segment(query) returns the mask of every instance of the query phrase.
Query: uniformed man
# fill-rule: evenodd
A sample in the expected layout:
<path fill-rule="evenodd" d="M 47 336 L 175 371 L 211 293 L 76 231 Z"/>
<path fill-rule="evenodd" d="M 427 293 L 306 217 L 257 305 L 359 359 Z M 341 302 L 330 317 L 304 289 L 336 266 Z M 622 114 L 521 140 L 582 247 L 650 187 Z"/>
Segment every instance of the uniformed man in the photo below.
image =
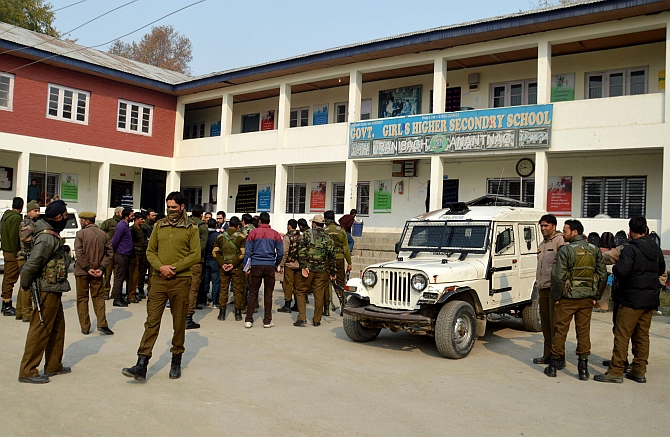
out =
<path fill-rule="evenodd" d="M 106 220 L 100 225 L 100 229 L 107 233 L 110 238 L 113 238 L 116 228 L 116 227 L 121 220 L 121 215 L 124 208 L 121 206 L 117 206 L 114 211 L 114 216 Z M 111 279 L 112 274 L 114 271 L 114 258 L 112 254 L 112 259 L 105 271 L 103 290 L 105 300 L 109 300 L 112 286 Z"/>
<path fill-rule="evenodd" d="M 65 321 L 61 299 L 62 293 L 70 290 L 67 273 L 71 261 L 69 248 L 59 234 L 65 227 L 67 220 L 67 208 L 63 201 L 59 200 L 50 203 L 46 208 L 44 218 L 37 221 L 35 225 L 34 246 L 30 256 L 22 268 L 20 285 L 24 292 L 29 292 L 33 281 L 37 282 L 41 303 L 41 319 L 37 307 L 33 310 L 18 378 L 20 382 L 31 383 L 48 383 L 50 376 L 70 373 L 71 369 L 62 365 L 65 331 Z M 40 376 L 38 368 L 44 354 L 45 360 L 44 373 Z"/>
<path fill-rule="evenodd" d="M 241 228 L 241 222 L 237 216 L 233 216 L 230 220 L 228 230 L 218 235 L 212 253 L 216 262 L 221 267 L 220 276 L 221 291 L 219 295 L 219 313 L 218 320 L 225 320 L 226 308 L 228 301 L 228 292 L 231 282 L 234 299 L 234 312 L 236 321 L 242 321 L 242 311 L 246 306 L 245 275 L 243 271 L 243 262 L 245 250 L 246 239 L 240 230 Z"/>
<path fill-rule="evenodd" d="M 12 209 L 5 211 L 0 222 L 1 227 L 0 236 L 0 242 L 5 264 L 2 285 L 2 307 L 1 311 L 4 316 L 16 316 L 16 311 L 12 304 L 12 299 L 14 284 L 19 280 L 19 266 L 17 257 L 21 247 L 20 242 L 21 214 L 24 204 L 23 198 L 18 197 L 14 197 L 12 201 Z"/>
<path fill-rule="evenodd" d="M 20 234 L 20 250 L 17 255 L 19 271 L 30 255 L 33 247 L 33 241 L 35 221 L 39 218 L 39 203 L 35 200 L 28 202 L 26 209 L 26 215 L 21 223 Z M 25 322 L 30 322 L 31 315 L 33 310 L 31 297 L 29 292 L 24 292 L 20 287 L 17 298 L 16 319 Z"/>
<path fill-rule="evenodd" d="M 284 274 L 283 285 L 285 305 L 277 310 L 279 312 L 288 313 L 292 312 L 291 303 L 296 295 L 301 275 L 298 257 L 301 235 L 297 228 L 299 223 L 294 219 L 289 219 L 287 226 L 287 232 L 283 237 L 284 255 L 280 264 L 280 272 Z M 297 305 L 297 301 L 294 303 Z"/>
<path fill-rule="evenodd" d="M 111 241 L 108 235 L 99 229 L 95 222 L 95 212 L 85 211 L 79 214 L 81 229 L 76 236 L 74 246 L 76 257 L 74 272 L 76 283 L 77 310 L 82 334 L 86 335 L 90 333 L 91 323 L 88 303 L 90 295 L 97 321 L 97 330 L 103 335 L 114 335 L 113 331 L 109 329 L 105 314 L 106 306 L 102 289 L 104 281 L 104 270 L 111 260 L 113 251 Z"/>
<path fill-rule="evenodd" d="M 145 246 L 145 250 L 142 258 L 139 262 L 138 282 L 137 291 L 137 296 L 140 300 L 146 298 L 151 287 L 151 272 L 149 271 L 150 265 L 146 257 L 146 247 L 151 236 L 152 231 L 156 221 L 156 211 L 150 208 L 146 210 L 145 221 L 142 226 L 142 230 L 144 234 Z M 145 277 L 146 276 L 147 287 L 146 294 L 144 289 Z"/>
<path fill-rule="evenodd" d="M 130 230 L 130 222 L 133 217 L 133 211 L 126 207 L 121 213 L 121 219 L 115 229 L 112 239 L 112 245 L 114 249 L 114 275 L 113 298 L 113 306 L 124 307 L 128 307 L 128 295 L 130 282 L 129 275 L 130 260 L 134 253 L 132 236 Z M 126 298 L 124 299 L 122 292 L 124 282 L 126 285 Z"/>
<path fill-rule="evenodd" d="M 199 237 L 201 245 L 201 256 L 200 261 L 192 266 L 192 277 L 191 288 L 189 296 L 188 309 L 186 320 L 186 329 L 199 329 L 201 325 L 193 321 L 193 317 L 197 304 L 198 294 L 203 275 L 204 255 L 208 235 L 207 226 L 202 219 L 203 211 L 202 205 L 195 205 L 192 209 L 190 220 L 192 224 L 196 226 L 199 232 Z"/>
<path fill-rule="evenodd" d="M 191 284 L 191 267 L 199 262 L 201 255 L 201 247 L 198 227 L 191 223 L 185 210 L 185 200 L 181 193 L 174 191 L 167 196 L 167 217 L 157 224 L 152 233 L 147 250 L 147 257 L 152 267 L 152 287 L 147 300 L 147 318 L 144 325 L 145 329 L 138 351 L 138 360 L 136 365 L 122 370 L 123 375 L 145 382 L 148 362 L 152 354 L 153 347 L 157 339 L 166 302 L 170 300 L 174 331 L 172 342 L 172 361 L 169 375 L 172 380 L 181 377 L 181 360 L 184 347 L 186 315 Z"/>
<path fill-rule="evenodd" d="M 541 217 L 539 221 L 540 230 L 544 238 L 538 249 L 538 255 L 536 275 L 536 283 L 538 290 L 538 295 L 540 311 L 540 316 L 544 341 L 544 351 L 541 357 L 532 359 L 534 364 L 548 364 L 551 356 L 551 348 L 554 331 L 553 317 L 554 311 L 554 304 L 551 300 L 551 273 L 556 257 L 559 248 L 567 243 L 565 241 L 561 232 L 556 230 L 557 226 L 557 221 L 555 216 L 550 213 Z"/>
<path fill-rule="evenodd" d="M 305 298 L 309 288 L 313 288 L 315 302 L 314 307 L 313 326 L 318 327 L 321 323 L 324 295 L 329 286 L 329 280 L 335 280 L 337 271 L 335 256 L 332 239 L 324 231 L 325 221 L 323 215 L 315 215 L 312 221 L 312 229 L 304 232 L 299 249 L 299 262 L 302 278 L 297 294 L 298 310 L 298 316 L 294 326 L 301 327 L 306 326 L 306 303 Z"/>
<path fill-rule="evenodd" d="M 139 279 L 140 262 L 146 257 L 146 243 L 144 231 L 142 229 L 145 222 L 144 214 L 138 212 L 133 214 L 133 222 L 130 226 L 130 232 L 133 248 L 133 253 L 129 259 L 127 290 L 127 295 L 128 303 L 139 303 L 141 300 L 137 294 Z"/>
<path fill-rule="evenodd" d="M 551 275 L 551 298 L 554 302 L 554 332 L 551 357 L 549 364 L 545 371 L 546 376 L 556 377 L 556 371 L 565 365 L 565 343 L 571 321 L 574 316 L 577 341 L 578 368 L 579 380 L 589 380 L 588 363 L 591 348 L 590 339 L 590 323 L 593 308 L 602 295 L 607 281 L 607 273 L 602 253 L 599 248 L 587 242 L 583 235 L 583 225 L 577 220 L 566 220 L 563 230 L 563 239 L 569 243 L 559 249 Z"/>
<path fill-rule="evenodd" d="M 325 225 L 324 231 L 332 238 L 336 258 L 337 276 L 336 283 L 341 287 L 346 286 L 346 272 L 350 272 L 352 268 L 352 260 L 346 231 L 335 223 L 335 215 L 334 211 L 330 210 L 324 213 Z M 330 316 L 329 308 L 331 301 L 330 287 L 325 294 L 323 316 Z M 348 264 L 345 269 L 345 259 Z"/>

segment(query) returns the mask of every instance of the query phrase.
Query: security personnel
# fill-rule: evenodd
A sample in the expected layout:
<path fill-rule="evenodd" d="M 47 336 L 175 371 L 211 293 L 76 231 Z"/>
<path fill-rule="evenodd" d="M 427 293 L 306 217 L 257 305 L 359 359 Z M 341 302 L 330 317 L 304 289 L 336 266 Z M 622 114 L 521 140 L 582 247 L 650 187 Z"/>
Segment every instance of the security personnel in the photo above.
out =
<path fill-rule="evenodd" d="M 109 329 L 105 314 L 105 303 L 102 289 L 104 282 L 104 271 L 112 258 L 112 247 L 111 240 L 107 234 L 101 231 L 95 223 L 95 212 L 85 211 L 79 214 L 82 229 L 76 235 L 74 246 L 76 257 L 74 272 L 76 281 L 76 305 L 82 334 L 86 335 L 90 333 L 91 322 L 89 316 L 89 310 L 88 303 L 90 294 L 97 320 L 97 330 L 103 335 L 114 335 L 113 331 Z"/>
<path fill-rule="evenodd" d="M 59 234 L 64 229 L 67 222 L 67 205 L 61 200 L 50 202 L 45 211 L 45 218 L 37 221 L 35 225 L 34 246 L 31 254 L 22 269 L 20 284 L 23 292 L 29 292 L 33 281 L 36 281 L 40 291 L 42 323 L 36 307 L 31 318 L 18 378 L 20 382 L 31 383 L 48 383 L 50 376 L 70 373 L 71 369 L 62 365 L 65 331 L 65 321 L 61 299 L 62 293 L 70 290 L 67 273 L 71 261 L 69 248 Z M 40 376 L 38 368 L 44 354 L 45 359 L 44 374 Z"/>
<path fill-rule="evenodd" d="M 147 303 L 147 318 L 144 325 L 145 329 L 138 351 L 138 361 L 134 367 L 121 369 L 123 374 L 138 381 L 145 381 L 148 362 L 152 354 L 153 347 L 158 337 L 161 322 L 166 303 L 170 300 L 174 331 L 172 342 L 172 360 L 169 376 L 171 380 L 181 377 L 181 360 L 184 349 L 186 314 L 191 286 L 191 267 L 199 262 L 201 255 L 201 248 L 198 227 L 191 223 L 185 210 L 185 200 L 181 192 L 170 192 L 166 199 L 168 214 L 154 229 L 147 250 L 147 257 L 152 267 L 152 287 Z"/>
<path fill-rule="evenodd" d="M 137 293 L 137 297 L 141 299 L 146 298 L 151 288 L 151 272 L 147 275 L 150 265 L 146 257 L 146 247 L 151 236 L 152 231 L 156 221 L 156 212 L 150 208 L 146 210 L 145 221 L 142 226 L 142 230 L 144 234 L 145 246 L 144 257 L 140 260 L 139 265 Z M 146 294 L 144 289 L 145 275 L 147 278 L 147 287 Z"/>
<path fill-rule="evenodd" d="M 130 230 L 133 246 L 133 254 L 129 261 L 129 267 L 127 291 L 128 299 L 129 303 L 139 303 L 141 300 L 138 294 L 138 287 L 140 271 L 140 264 L 144 258 L 146 260 L 146 245 L 145 234 L 142 228 L 145 222 L 144 214 L 140 212 L 134 214 L 134 218 L 132 226 L 130 226 Z"/>
<path fill-rule="evenodd" d="M 195 205 L 192 210 L 190 222 L 198 228 L 201 245 L 201 256 L 200 261 L 192 266 L 192 277 L 191 288 L 189 296 L 188 309 L 186 320 L 186 329 L 196 329 L 200 328 L 200 324 L 193 322 L 193 316 L 196 308 L 199 289 L 203 274 L 204 254 L 207 242 L 208 233 L 207 226 L 202 219 L 203 209 L 202 205 Z"/>
<path fill-rule="evenodd" d="M 20 240 L 21 214 L 24 204 L 23 198 L 18 197 L 14 197 L 12 201 L 12 208 L 5 211 L 0 222 L 0 246 L 3 252 L 5 264 L 2 285 L 2 309 L 1 311 L 4 316 L 16 316 L 16 311 L 12 304 L 12 297 L 14 285 L 19 278 L 19 268 L 17 256 L 20 249 Z"/>
<path fill-rule="evenodd" d="M 236 321 L 242 321 L 242 311 L 246 306 L 245 275 L 243 271 L 243 262 L 245 250 L 246 238 L 240 230 L 241 226 L 241 222 L 237 216 L 233 216 L 230 220 L 228 230 L 218 235 L 212 252 L 213 256 L 217 263 L 221 268 L 221 291 L 219 295 L 219 315 L 217 319 L 223 321 L 226 315 L 226 308 L 228 301 L 228 292 L 231 282 L 234 299 L 234 312 Z"/>
<path fill-rule="evenodd" d="M 334 211 L 330 210 L 324 213 L 325 225 L 325 232 L 332 238 L 335 252 L 337 271 L 337 276 L 336 283 L 341 287 L 346 286 L 346 273 L 352 270 L 352 260 L 346 231 L 335 223 L 335 215 Z M 330 287 L 325 294 L 324 308 L 323 313 L 324 316 L 330 316 L 329 309 L 331 301 Z M 347 263 L 346 270 L 344 264 L 345 258 Z"/>
<path fill-rule="evenodd" d="M 100 229 L 107 233 L 110 239 L 113 238 L 117 225 L 122 219 L 122 214 L 124 207 L 119 206 L 114 209 L 114 216 L 106 220 L 100 225 Z M 105 270 L 103 292 L 105 300 L 110 300 L 111 284 L 111 277 L 114 270 L 114 259 L 113 256 L 111 261 Z"/>
<path fill-rule="evenodd" d="M 284 293 L 285 305 L 277 310 L 279 312 L 288 313 L 292 312 L 291 303 L 297 292 L 301 275 L 298 259 L 298 255 L 301 237 L 301 233 L 297 230 L 298 224 L 295 219 L 289 219 L 287 226 L 287 232 L 283 237 L 284 251 L 284 255 L 280 264 L 280 271 L 285 276 L 282 282 Z"/>
<path fill-rule="evenodd" d="M 551 298 L 554 302 L 554 332 L 551 357 L 549 365 L 545 370 L 545 374 L 550 377 L 556 377 L 556 371 L 565 365 L 565 343 L 571 321 L 574 316 L 577 341 L 578 370 L 579 380 L 589 380 L 588 357 L 590 353 L 590 323 L 593 308 L 602 295 L 607 281 L 607 273 L 602 253 L 599 248 L 587 242 L 583 235 L 583 225 L 577 220 L 566 220 L 563 230 L 563 237 L 568 244 L 560 248 L 556 256 L 556 262 L 551 273 Z"/>
<path fill-rule="evenodd" d="M 551 300 L 550 296 L 551 292 L 551 273 L 556 257 L 559 248 L 567 243 L 565 241 L 561 232 L 556 230 L 557 222 L 555 215 L 548 214 L 541 217 L 539 221 L 540 229 L 544 238 L 538 249 L 538 254 L 536 276 L 536 283 L 538 290 L 538 295 L 540 311 L 540 317 L 544 341 L 544 349 L 542 357 L 532 359 L 534 364 L 549 364 L 551 353 L 551 348 L 554 331 L 553 317 L 554 313 L 554 304 Z"/>
<path fill-rule="evenodd" d="M 26 209 L 26 215 L 21 223 L 20 232 L 20 250 L 17 255 L 19 271 L 30 255 L 33 247 L 33 241 L 35 221 L 39 218 L 39 203 L 35 200 L 28 202 Z M 20 287 L 17 298 L 16 319 L 25 322 L 30 322 L 30 318 L 33 310 L 31 297 L 29 292 L 23 292 Z"/>
<path fill-rule="evenodd" d="M 240 231 L 242 232 L 245 238 L 249 236 L 250 231 L 256 228 L 253 223 L 253 218 L 250 214 L 246 213 L 244 214 L 243 214 L 241 219 L 242 227 Z"/>
<path fill-rule="evenodd" d="M 325 220 L 323 216 L 319 214 L 312 219 L 312 229 L 304 232 L 299 249 L 299 262 L 302 278 L 297 294 L 298 310 L 298 316 L 294 326 L 299 327 L 306 327 L 306 304 L 305 297 L 310 287 L 313 287 L 315 302 L 315 307 L 312 326 L 319 327 L 321 320 L 324 295 L 329 286 L 329 280 L 335 280 L 337 274 L 335 255 L 332 239 L 324 231 Z"/>

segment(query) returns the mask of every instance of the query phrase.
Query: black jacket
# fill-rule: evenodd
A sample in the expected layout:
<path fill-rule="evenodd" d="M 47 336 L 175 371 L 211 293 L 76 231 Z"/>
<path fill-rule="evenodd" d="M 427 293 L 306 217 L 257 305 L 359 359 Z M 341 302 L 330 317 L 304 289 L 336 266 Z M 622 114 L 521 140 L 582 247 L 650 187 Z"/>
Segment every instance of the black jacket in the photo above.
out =
<path fill-rule="evenodd" d="M 661 287 L 659 278 L 665 271 L 665 260 L 661 250 L 649 235 L 633 240 L 621 250 L 621 256 L 613 268 L 613 272 L 617 281 L 614 298 L 619 304 L 627 307 L 639 309 L 644 308 L 657 308 L 660 304 L 659 298 Z"/>
<path fill-rule="evenodd" d="M 213 259 L 212 251 L 213 251 L 215 241 L 220 234 L 218 231 L 212 229 L 208 229 L 208 238 L 205 250 L 205 259 Z"/>

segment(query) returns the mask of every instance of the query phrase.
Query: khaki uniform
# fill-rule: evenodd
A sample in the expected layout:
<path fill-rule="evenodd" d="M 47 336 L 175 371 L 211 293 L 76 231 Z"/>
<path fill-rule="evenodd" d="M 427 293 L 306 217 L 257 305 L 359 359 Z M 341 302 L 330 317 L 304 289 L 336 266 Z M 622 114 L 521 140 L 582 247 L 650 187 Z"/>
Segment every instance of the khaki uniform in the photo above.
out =
<path fill-rule="evenodd" d="M 282 283 L 285 302 L 290 302 L 296 294 L 298 289 L 301 277 L 302 277 L 298 260 L 298 254 L 301 238 L 300 233 L 296 230 L 291 230 L 283 237 L 284 249 L 284 255 L 282 260 L 280 266 L 284 268 L 284 277 Z"/>
<path fill-rule="evenodd" d="M 33 247 L 33 239 L 35 222 L 26 216 L 21 223 L 20 236 L 21 249 L 18 253 L 18 268 L 21 269 L 30 255 Z M 19 287 L 17 298 L 16 315 L 16 319 L 22 319 L 25 321 L 29 321 L 33 310 L 32 300 L 29 291 L 24 291 Z"/>
<path fill-rule="evenodd" d="M 134 224 L 130 228 L 133 244 L 134 254 L 129 260 L 129 269 L 127 291 L 129 301 L 135 300 L 138 287 L 140 268 L 140 263 L 146 256 L 145 238 L 144 233 L 140 227 Z"/>
<path fill-rule="evenodd" d="M 153 224 L 149 224 L 146 220 L 142 226 L 142 230 L 144 234 L 145 245 L 145 249 L 143 252 L 142 257 L 139 261 L 138 283 L 137 288 L 138 292 L 140 291 L 144 291 L 145 276 L 146 276 L 147 288 L 146 295 L 150 291 L 151 287 L 151 280 L 152 276 L 149 271 L 148 277 L 147 275 L 150 265 L 146 256 L 146 244 L 148 244 L 153 228 Z"/>
<path fill-rule="evenodd" d="M 201 245 L 201 254 L 200 261 L 192 266 L 191 270 L 192 274 L 191 286 L 189 294 L 188 307 L 187 315 L 191 315 L 194 314 L 201 282 L 202 281 L 204 260 L 204 254 L 207 242 L 208 233 L 207 226 L 201 219 L 191 217 L 191 223 L 197 227 L 199 234 L 199 238 Z"/>
<path fill-rule="evenodd" d="M 220 270 L 220 283 L 219 306 L 225 308 L 228 302 L 228 292 L 231 281 L 233 290 L 234 302 L 234 307 L 237 311 L 243 309 L 247 304 L 246 300 L 245 277 L 242 264 L 244 257 L 246 238 L 242 232 L 230 227 L 226 232 L 219 235 L 214 243 L 213 256 L 219 266 L 226 264 L 232 264 L 233 268 L 229 271 Z"/>
<path fill-rule="evenodd" d="M 337 276 L 336 283 L 343 288 L 346 284 L 346 271 L 344 262 L 346 261 L 348 265 L 352 265 L 352 260 L 349 248 L 348 239 L 345 230 L 333 222 L 329 222 L 324 229 L 326 233 L 330 236 L 333 241 L 336 261 Z M 325 298 L 325 304 L 330 305 L 330 293 L 327 291 Z"/>
<path fill-rule="evenodd" d="M 317 227 L 304 232 L 299 251 L 299 263 L 301 269 L 309 269 L 308 277 L 303 277 L 297 292 L 298 320 L 306 321 L 306 295 L 312 286 L 315 300 L 313 322 L 318 324 L 321 320 L 324 304 L 324 296 L 329 287 L 329 277 L 336 275 L 336 262 L 332 239 L 326 234 L 322 228 Z"/>
<path fill-rule="evenodd" d="M 551 271 L 555 262 L 556 254 L 561 246 L 566 245 L 561 232 L 555 232 L 553 236 L 542 241 L 538 249 L 538 255 L 536 277 L 536 285 L 538 289 L 538 295 L 540 310 L 540 316 L 544 341 L 544 348 L 542 357 L 549 358 L 551 354 L 551 346 L 554 333 L 554 302 L 550 299 L 551 287 Z"/>
<path fill-rule="evenodd" d="M 121 216 L 114 215 L 114 216 L 106 220 L 100 225 L 100 229 L 107 233 L 110 239 L 113 238 L 116 228 L 116 227 L 121 220 Z M 109 295 L 112 287 L 111 282 L 111 277 L 114 270 L 114 259 L 112 255 L 111 260 L 105 271 L 104 277 L 103 294 Z"/>

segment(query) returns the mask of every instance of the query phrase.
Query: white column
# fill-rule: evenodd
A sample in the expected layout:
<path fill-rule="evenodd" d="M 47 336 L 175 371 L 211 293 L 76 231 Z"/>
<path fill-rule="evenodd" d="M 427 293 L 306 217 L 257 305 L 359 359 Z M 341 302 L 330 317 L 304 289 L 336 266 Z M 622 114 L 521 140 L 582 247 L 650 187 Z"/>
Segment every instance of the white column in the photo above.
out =
<path fill-rule="evenodd" d="M 227 203 L 229 195 L 229 169 L 223 168 L 218 168 L 217 189 L 217 211 L 221 210 L 226 211 L 227 207 Z"/>
<path fill-rule="evenodd" d="M 273 214 L 275 218 L 275 229 L 282 229 L 276 221 L 286 213 L 287 179 L 288 181 L 288 166 L 281 164 L 276 164 L 274 191 L 274 199 Z"/>
<path fill-rule="evenodd" d="M 360 120 L 361 114 L 361 105 L 362 83 L 362 73 L 359 71 L 352 71 L 350 74 L 349 93 L 348 108 L 348 122 L 355 122 Z"/>
<path fill-rule="evenodd" d="M 669 20 L 666 26 L 665 67 L 666 77 L 665 81 L 664 100 L 664 120 L 665 124 L 670 123 L 670 87 L 667 83 L 667 79 L 670 74 L 670 22 Z"/>
<path fill-rule="evenodd" d="M 220 154 L 228 153 L 227 146 L 227 141 L 232 132 L 233 103 L 233 95 L 229 94 L 224 94 L 222 100 L 221 126 L 220 149 Z"/>
<path fill-rule="evenodd" d="M 552 50 L 551 45 L 547 40 L 541 40 L 538 44 L 538 63 L 537 84 L 538 88 L 537 91 L 537 104 L 547 104 L 551 102 L 551 54 Z"/>
<path fill-rule="evenodd" d="M 106 162 L 101 162 L 98 170 L 97 191 L 97 195 L 96 212 L 98 220 L 104 220 L 108 218 L 109 201 L 110 193 L 110 163 Z"/>
<path fill-rule="evenodd" d="M 14 178 L 15 182 L 15 196 L 22 198 L 27 201 L 28 187 L 30 184 L 29 176 L 30 168 L 30 152 L 21 152 L 19 155 L 16 174 Z"/>
<path fill-rule="evenodd" d="M 344 209 L 344 213 L 348 214 L 351 209 L 355 209 L 357 204 L 357 194 L 358 172 L 358 162 L 351 160 L 346 160 L 345 177 L 345 188 Z"/>
<path fill-rule="evenodd" d="M 446 101 L 447 73 L 447 60 L 439 56 L 434 62 L 433 100 L 433 106 L 432 113 L 443 113 L 445 109 Z"/>
<path fill-rule="evenodd" d="M 547 204 L 548 176 L 548 160 L 545 151 L 537 151 L 535 154 L 535 172 L 534 179 L 535 183 L 534 188 L 534 208 L 546 210 Z"/>
<path fill-rule="evenodd" d="M 174 145 L 175 145 L 174 156 L 179 156 L 179 151 L 180 145 L 183 139 L 184 121 L 185 108 L 185 104 L 177 102 L 177 105 L 175 117 Z"/>
<path fill-rule="evenodd" d="M 172 170 L 168 172 L 166 185 L 167 187 L 167 194 L 168 194 L 174 191 L 180 191 L 180 186 L 181 172 Z"/>
<path fill-rule="evenodd" d="M 284 143 L 285 131 L 289 128 L 290 124 L 291 96 L 291 84 L 282 83 L 280 86 L 280 90 L 278 114 L 277 128 L 278 132 L 277 139 L 277 149 L 284 149 Z"/>
<path fill-rule="evenodd" d="M 429 210 L 432 211 L 437 210 L 442 208 L 443 187 L 444 167 L 440 156 L 433 155 L 431 158 L 431 180 L 429 204 Z"/>
<path fill-rule="evenodd" d="M 670 146 L 666 145 L 663 151 L 663 174 L 661 206 L 662 209 L 661 214 L 661 228 L 659 234 L 661 237 L 661 241 L 662 249 L 666 250 L 670 249 Z"/>

